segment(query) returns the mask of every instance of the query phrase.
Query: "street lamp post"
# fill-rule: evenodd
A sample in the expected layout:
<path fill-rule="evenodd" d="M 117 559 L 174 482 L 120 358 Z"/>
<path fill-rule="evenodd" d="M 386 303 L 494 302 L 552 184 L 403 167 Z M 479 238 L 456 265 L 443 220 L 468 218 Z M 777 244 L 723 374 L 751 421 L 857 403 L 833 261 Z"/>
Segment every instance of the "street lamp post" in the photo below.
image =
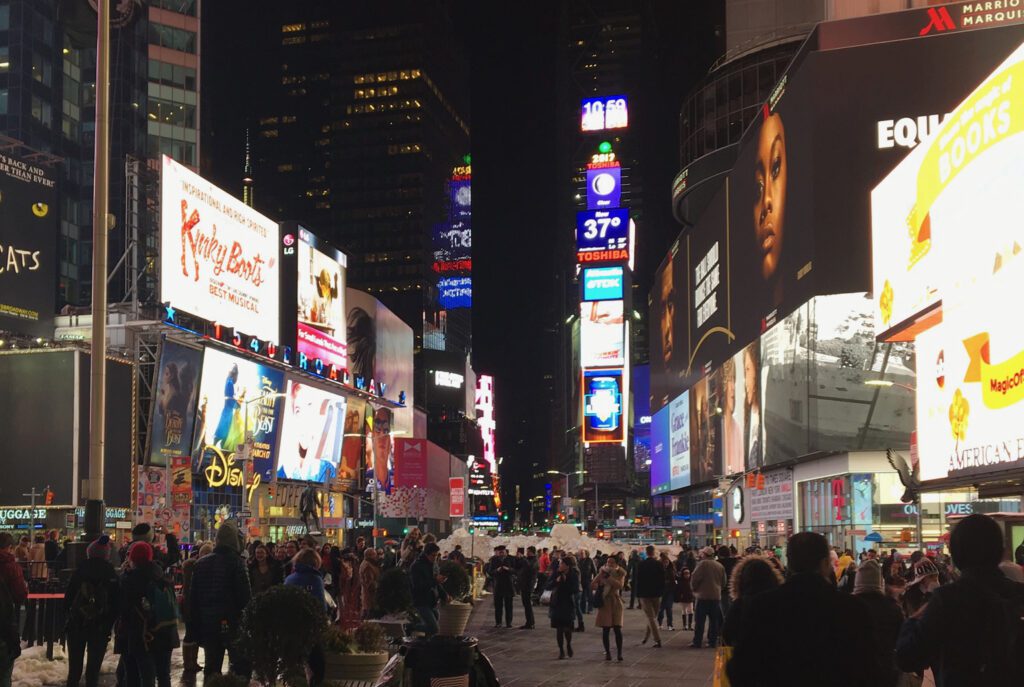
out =
<path fill-rule="evenodd" d="M 565 472 L 553 470 L 548 470 L 546 474 L 557 475 L 562 475 L 565 479 L 565 494 L 562 501 L 570 501 L 569 496 L 570 488 L 569 477 L 572 475 L 579 475 L 586 474 L 587 470 L 580 470 L 572 472 Z"/>

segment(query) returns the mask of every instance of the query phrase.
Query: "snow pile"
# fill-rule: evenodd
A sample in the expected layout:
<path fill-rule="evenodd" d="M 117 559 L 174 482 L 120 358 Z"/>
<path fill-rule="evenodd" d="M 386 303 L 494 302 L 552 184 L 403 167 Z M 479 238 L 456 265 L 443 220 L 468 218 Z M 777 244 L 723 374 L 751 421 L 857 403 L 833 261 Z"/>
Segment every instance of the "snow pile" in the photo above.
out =
<path fill-rule="evenodd" d="M 68 673 L 67 655 L 60 645 L 54 645 L 54 661 L 47 660 L 45 645 L 23 649 L 21 656 L 14 663 L 12 682 L 12 687 L 40 687 L 66 684 Z M 101 668 L 101 674 L 111 674 L 115 673 L 119 657 L 108 650 Z"/>
<path fill-rule="evenodd" d="M 595 551 L 610 552 L 622 552 L 628 555 L 632 550 L 642 547 L 625 544 L 614 544 L 607 540 L 591 537 L 571 524 L 555 524 L 549 536 L 525 535 L 520 534 L 510 535 L 497 534 L 493 536 L 478 528 L 472 536 L 465 528 L 458 528 L 448 537 L 438 542 L 443 556 L 452 550 L 457 545 L 461 545 L 463 554 L 468 556 L 473 555 L 485 559 L 492 555 L 494 546 L 505 545 L 513 555 L 517 549 L 534 546 L 538 549 L 555 547 L 575 553 L 584 548 L 593 555 Z M 679 550 L 679 546 L 657 546 L 659 551 L 665 550 L 674 556 Z"/>

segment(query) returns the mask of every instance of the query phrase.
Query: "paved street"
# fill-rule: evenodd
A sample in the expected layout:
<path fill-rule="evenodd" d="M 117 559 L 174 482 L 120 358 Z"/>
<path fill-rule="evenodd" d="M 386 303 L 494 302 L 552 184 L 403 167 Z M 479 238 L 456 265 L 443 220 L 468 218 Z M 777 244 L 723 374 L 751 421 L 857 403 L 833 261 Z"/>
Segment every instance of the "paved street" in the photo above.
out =
<path fill-rule="evenodd" d="M 604 661 L 600 629 L 592 628 L 593 614 L 585 617 L 585 633 L 573 635 L 574 658 L 559 661 L 554 629 L 550 629 L 544 606 L 535 608 L 537 630 L 494 629 L 492 596 L 478 602 L 466 633 L 479 638 L 481 650 L 491 659 L 503 687 L 633 687 L 663 687 L 667 684 L 683 687 L 711 686 L 714 652 L 710 649 L 695 650 L 687 646 L 694 636 L 691 631 L 663 631 L 663 647 L 640 646 L 644 627 L 643 614 L 638 610 L 626 610 L 624 621 L 623 663 Z M 523 624 L 522 607 L 517 598 L 514 610 L 514 628 Z M 614 657 L 614 636 L 611 649 Z"/>

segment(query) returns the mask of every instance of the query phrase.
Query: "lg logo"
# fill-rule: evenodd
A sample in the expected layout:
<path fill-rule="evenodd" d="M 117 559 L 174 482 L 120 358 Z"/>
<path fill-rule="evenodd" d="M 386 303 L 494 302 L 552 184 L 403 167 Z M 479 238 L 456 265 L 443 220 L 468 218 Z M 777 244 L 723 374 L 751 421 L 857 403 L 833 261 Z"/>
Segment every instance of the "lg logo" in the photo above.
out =
<path fill-rule="evenodd" d="M 946 7 L 940 7 L 938 8 L 928 8 L 927 12 L 930 22 L 919 31 L 919 36 L 925 36 L 933 31 L 940 32 L 957 29 Z"/>

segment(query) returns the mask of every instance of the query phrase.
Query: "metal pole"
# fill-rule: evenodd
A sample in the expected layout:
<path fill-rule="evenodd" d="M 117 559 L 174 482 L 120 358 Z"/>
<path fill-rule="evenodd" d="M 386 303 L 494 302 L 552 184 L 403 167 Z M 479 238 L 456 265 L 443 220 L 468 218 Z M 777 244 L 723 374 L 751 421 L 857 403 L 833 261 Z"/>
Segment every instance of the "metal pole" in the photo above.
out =
<path fill-rule="evenodd" d="M 923 500 L 920 493 L 916 494 L 917 510 L 916 526 L 917 532 L 917 539 L 919 550 L 924 550 L 923 533 Z"/>
<path fill-rule="evenodd" d="M 98 0 L 97 5 L 97 31 L 94 172 L 93 214 L 92 323 L 91 376 L 88 500 L 96 502 L 91 509 L 100 515 L 98 526 L 102 527 L 102 510 L 96 510 L 97 504 L 101 509 L 104 494 L 105 406 L 105 370 L 107 303 L 107 260 L 109 173 L 109 95 L 110 37 L 109 32 L 110 0 Z M 100 534 L 89 525 L 97 525 L 86 518 L 86 536 Z"/>
<path fill-rule="evenodd" d="M 570 504 L 562 509 L 565 514 L 568 523 L 568 515 L 569 517 L 568 509 L 571 505 L 571 500 L 569 496 L 569 475 L 564 473 L 565 481 L 565 498 L 563 501 L 564 504 Z"/>

